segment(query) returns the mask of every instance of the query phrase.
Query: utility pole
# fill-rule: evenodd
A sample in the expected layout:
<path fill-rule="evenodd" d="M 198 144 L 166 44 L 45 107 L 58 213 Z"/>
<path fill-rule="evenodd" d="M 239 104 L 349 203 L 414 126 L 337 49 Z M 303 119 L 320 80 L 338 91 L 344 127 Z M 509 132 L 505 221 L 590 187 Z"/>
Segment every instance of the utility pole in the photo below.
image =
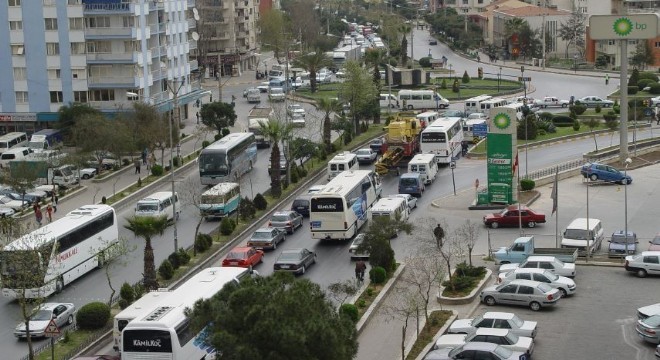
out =
<path fill-rule="evenodd" d="M 545 7 L 542 16 L 542 64 L 542 68 L 545 69 L 546 47 L 545 22 L 545 15 L 546 17 L 545 11 Z M 544 3 L 543 7 L 546 4 Z"/>
<path fill-rule="evenodd" d="M 222 60 L 222 56 L 220 53 L 218 56 L 218 71 L 217 75 L 218 83 L 218 101 L 222 103 L 222 86 L 223 88 L 222 79 L 222 71 L 223 65 Z"/>
<path fill-rule="evenodd" d="M 185 83 L 185 76 L 181 81 L 180 85 L 176 86 L 177 79 L 173 80 L 174 84 L 171 84 L 169 80 L 166 82 L 168 88 L 173 94 L 174 99 L 173 110 L 170 114 L 169 128 L 170 146 L 170 175 L 172 196 L 174 197 L 176 193 L 175 190 L 174 167 L 174 147 L 173 130 L 175 118 L 174 113 L 176 110 L 176 121 L 177 127 L 180 121 L 179 114 L 178 93 Z M 174 246 L 174 252 L 178 251 L 178 244 L 177 223 L 175 218 L 173 222 Z M 173 209 L 173 214 L 176 214 L 176 202 L 172 201 Z M 177 140 L 177 149 L 179 149 L 179 145 Z"/>

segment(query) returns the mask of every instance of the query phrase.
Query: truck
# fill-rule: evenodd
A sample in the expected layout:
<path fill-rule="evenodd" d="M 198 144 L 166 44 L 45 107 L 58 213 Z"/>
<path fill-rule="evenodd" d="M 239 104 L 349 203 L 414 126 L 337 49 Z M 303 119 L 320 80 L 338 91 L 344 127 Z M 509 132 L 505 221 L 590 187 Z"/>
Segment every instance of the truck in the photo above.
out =
<path fill-rule="evenodd" d="M 530 256 L 550 256 L 555 257 L 565 263 L 573 263 L 576 261 L 578 254 L 577 249 L 559 248 L 536 248 L 534 245 L 534 236 L 526 236 L 515 239 L 512 245 L 508 247 L 502 247 L 493 254 L 495 259 L 496 264 L 522 263 Z"/>
<path fill-rule="evenodd" d="M 361 46 L 357 45 L 351 45 L 349 44 L 335 49 L 332 53 L 332 57 L 335 69 L 339 69 L 343 67 L 347 61 L 359 61 L 362 55 L 361 50 Z"/>
<path fill-rule="evenodd" d="M 561 100 L 556 97 L 552 96 L 548 96 L 541 99 L 539 99 L 533 102 L 533 104 L 537 106 L 541 108 L 556 107 L 560 107 L 564 108 L 569 106 L 569 101 L 567 100 Z"/>
<path fill-rule="evenodd" d="M 32 134 L 27 146 L 31 149 L 36 152 L 51 149 L 55 147 L 63 142 L 61 131 L 57 129 L 43 129 L 39 131 Z"/>
<path fill-rule="evenodd" d="M 264 136 L 260 124 L 267 125 L 274 113 L 272 107 L 261 107 L 255 106 L 249 111 L 248 116 L 248 130 L 255 134 L 256 143 L 258 148 L 265 148 L 270 147 L 270 139 Z"/>
<path fill-rule="evenodd" d="M 37 183 L 41 185 L 56 185 L 63 188 L 67 188 L 78 183 L 79 181 L 78 177 L 73 173 L 70 166 L 66 165 L 54 167 L 48 161 L 42 160 L 17 160 L 9 162 L 9 170 L 11 175 L 19 177 L 24 176 L 25 173 L 35 174 L 37 178 Z"/>

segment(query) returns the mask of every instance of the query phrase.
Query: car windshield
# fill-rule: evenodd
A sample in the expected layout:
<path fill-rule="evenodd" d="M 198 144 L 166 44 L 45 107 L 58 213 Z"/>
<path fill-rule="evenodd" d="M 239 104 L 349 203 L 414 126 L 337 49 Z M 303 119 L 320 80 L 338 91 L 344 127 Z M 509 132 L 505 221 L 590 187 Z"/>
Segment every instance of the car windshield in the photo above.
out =
<path fill-rule="evenodd" d="M 226 258 L 229 259 L 244 259 L 247 257 L 247 253 L 245 252 L 231 251 L 233 252 L 229 252 Z"/>
<path fill-rule="evenodd" d="M 361 149 L 357 151 L 357 154 L 360 155 L 368 155 L 370 154 L 370 150 L 366 149 Z"/>
<path fill-rule="evenodd" d="M 508 321 L 514 325 L 519 328 L 523 326 L 523 320 L 521 319 L 516 315 L 515 315 Z"/>
<path fill-rule="evenodd" d="M 649 317 L 642 321 L 648 326 L 653 327 L 660 327 L 660 315 L 654 315 Z"/>
<path fill-rule="evenodd" d="M 537 290 L 538 288 L 541 292 L 546 293 L 552 291 L 553 288 L 548 285 L 544 283 L 539 283 L 537 286 Z"/>
<path fill-rule="evenodd" d="M 549 280 L 554 281 L 555 281 L 559 279 L 559 276 L 549 271 L 546 271 L 543 273 Z"/>
<path fill-rule="evenodd" d="M 516 344 L 519 340 L 519 336 L 509 331 L 507 334 L 506 338 L 510 340 L 510 344 Z"/>
<path fill-rule="evenodd" d="M 499 357 L 503 359 L 507 359 L 512 357 L 513 353 L 512 351 L 506 348 L 499 346 L 497 346 L 494 351 Z"/>
<path fill-rule="evenodd" d="M 158 204 L 154 203 L 155 204 L 138 204 L 136 210 L 139 212 L 151 212 L 158 211 Z"/>
<path fill-rule="evenodd" d="M 286 215 L 273 215 L 271 219 L 271 221 L 276 222 L 285 222 L 289 220 L 289 217 Z"/>
<path fill-rule="evenodd" d="M 361 236 L 361 233 L 360 235 L 356 236 L 353 242 L 354 247 L 355 246 L 358 246 L 363 242 L 364 236 Z"/>
<path fill-rule="evenodd" d="M 587 240 L 588 235 L 588 231 L 581 229 L 567 229 L 564 234 L 564 238 L 578 240 Z"/>
<path fill-rule="evenodd" d="M 651 243 L 654 245 L 660 245 L 660 236 L 656 236 L 652 241 Z"/>
<path fill-rule="evenodd" d="M 626 239 L 625 235 L 621 234 L 616 234 L 618 235 L 613 235 L 611 239 L 611 242 L 616 243 L 624 243 L 624 245 L 627 241 L 629 243 L 635 242 L 634 241 L 633 235 L 629 234 L 626 241 Z"/>
<path fill-rule="evenodd" d="M 44 321 L 51 320 L 52 316 L 52 312 L 48 310 L 39 310 L 38 312 L 34 314 L 31 318 L 32 321 Z"/>
<path fill-rule="evenodd" d="M 301 256 L 300 257 L 300 253 L 296 252 L 284 252 L 280 255 L 279 260 L 290 261 L 299 260 Z"/>
<path fill-rule="evenodd" d="M 269 239 L 273 236 L 271 236 L 271 231 L 256 231 L 252 236 L 253 239 Z"/>

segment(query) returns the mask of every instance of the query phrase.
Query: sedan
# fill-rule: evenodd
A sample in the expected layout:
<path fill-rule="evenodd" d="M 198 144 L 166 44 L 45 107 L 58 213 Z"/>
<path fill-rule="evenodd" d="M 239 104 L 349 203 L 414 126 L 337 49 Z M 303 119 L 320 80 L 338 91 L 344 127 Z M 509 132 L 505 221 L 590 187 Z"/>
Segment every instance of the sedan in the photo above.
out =
<path fill-rule="evenodd" d="M 370 148 L 364 148 L 362 149 L 357 150 L 356 155 L 357 160 L 359 164 L 369 164 L 373 163 L 376 160 L 378 153 Z"/>
<path fill-rule="evenodd" d="M 513 351 L 526 352 L 532 354 L 534 346 L 534 340 L 529 337 L 522 337 L 515 334 L 511 331 L 507 329 L 480 328 L 470 334 L 448 334 L 440 336 L 433 347 L 434 349 L 451 348 L 462 346 L 466 343 L 473 342 L 483 342 L 496 344 Z"/>
<path fill-rule="evenodd" d="M 500 212 L 486 215 L 483 219 L 484 224 L 492 228 L 497 228 L 500 226 L 510 226 L 517 227 L 521 224 L 530 228 L 534 227 L 539 223 L 545 223 L 546 221 L 545 214 L 533 210 L 525 206 L 512 205 L 507 207 Z"/>
<path fill-rule="evenodd" d="M 290 116 L 299 115 L 299 116 L 304 118 L 306 116 L 306 112 L 302 105 L 298 104 L 291 104 L 287 106 L 287 111 L 289 115 Z"/>
<path fill-rule="evenodd" d="M 306 126 L 306 122 L 304 117 L 305 116 L 297 113 L 295 113 L 291 115 L 291 125 L 294 127 L 304 127 Z"/>
<path fill-rule="evenodd" d="M 30 333 L 31 337 L 44 337 L 46 329 L 51 320 L 54 320 L 58 328 L 72 324 L 74 320 L 75 306 L 71 303 L 44 303 L 39 306 L 37 312 L 30 317 L 29 324 Z M 15 329 L 14 334 L 17 338 L 23 338 L 27 337 L 27 332 L 25 327 L 25 323 L 19 323 Z"/>
<path fill-rule="evenodd" d="M 288 211 L 278 211 L 273 214 L 269 222 L 269 226 L 275 228 L 285 231 L 290 234 L 293 234 L 296 229 L 302 227 L 303 223 L 303 216 L 294 211 L 286 210 Z"/>
<path fill-rule="evenodd" d="M 0 218 L 12 217 L 16 212 L 15 210 L 9 207 L 3 205 L 1 206 L 0 207 Z"/>
<path fill-rule="evenodd" d="M 649 241 L 650 244 L 647 250 L 650 251 L 660 251 L 660 233 L 659 233 L 652 239 L 654 240 Z"/>
<path fill-rule="evenodd" d="M 278 244 L 286 240 L 285 237 L 285 232 L 275 228 L 260 228 L 254 232 L 249 240 L 248 239 L 247 245 L 261 250 L 268 249 L 276 250 Z"/>
<path fill-rule="evenodd" d="M 644 319 L 654 315 L 660 315 L 660 303 L 650 305 L 641 307 L 637 309 L 637 315 L 638 319 Z"/>
<path fill-rule="evenodd" d="M 522 305 L 527 306 L 533 311 L 537 311 L 544 307 L 552 306 L 556 304 L 561 297 L 561 292 L 544 283 L 527 280 L 514 280 L 506 284 L 488 287 L 481 292 L 480 297 L 481 301 L 487 305 L 492 306 L 497 304 Z"/>
<path fill-rule="evenodd" d="M 599 97 L 595 96 L 588 96 L 580 99 L 576 101 L 588 107 L 595 107 L 600 104 L 600 107 L 612 107 L 614 103 L 613 102 L 613 101 L 603 99 Z"/>
<path fill-rule="evenodd" d="M 363 242 L 365 238 L 365 234 L 357 234 L 349 247 L 349 251 L 351 259 L 367 259 L 369 258 L 369 254 L 364 252 L 359 252 L 358 249 L 359 247 Z"/>
<path fill-rule="evenodd" d="M 557 289 L 561 292 L 563 297 L 574 294 L 576 290 L 576 285 L 573 279 L 557 275 L 545 269 L 531 268 L 519 268 L 507 273 L 500 273 L 498 277 L 497 282 L 501 284 L 507 284 L 514 280 L 531 280 L 545 283 L 553 288 Z"/>
<path fill-rule="evenodd" d="M 524 321 L 516 315 L 512 313 L 502 312 L 486 312 L 486 313 L 473 319 L 462 319 L 454 321 L 448 329 L 448 333 L 468 334 L 475 331 L 480 328 L 486 328 L 509 329 L 516 335 L 534 338 L 537 332 L 537 322 L 533 321 Z"/>
<path fill-rule="evenodd" d="M 439 360 L 462 359 L 478 359 L 501 360 L 518 360 L 524 358 L 525 353 L 510 350 L 496 344 L 480 342 L 471 342 L 459 347 L 441 349 L 432 351 L 423 358 L 426 360 Z"/>
<path fill-rule="evenodd" d="M 636 330 L 641 339 L 647 342 L 655 344 L 660 344 L 660 315 L 654 315 L 645 319 L 637 321 Z"/>
<path fill-rule="evenodd" d="M 240 246 L 236 247 L 230 251 L 222 262 L 222 267 L 238 267 L 249 268 L 250 270 L 255 266 L 263 261 L 264 252 L 253 247 L 244 247 Z"/>
<path fill-rule="evenodd" d="M 32 204 L 36 202 L 40 202 L 42 198 L 39 194 L 30 193 L 26 193 L 26 194 L 22 196 L 22 195 L 10 189 L 7 189 L 0 191 L 0 195 L 3 195 L 8 197 L 12 199 L 13 200 L 24 202 L 30 204 Z"/>
<path fill-rule="evenodd" d="M 408 207 L 411 212 L 417 205 L 417 198 L 409 194 L 393 194 L 395 195 L 390 195 L 387 197 L 397 197 L 405 199 Z"/>
<path fill-rule="evenodd" d="M 558 275 L 572 278 L 576 276 L 576 268 L 574 263 L 566 263 L 552 256 L 530 256 L 522 263 L 504 264 L 500 266 L 499 271 L 501 273 L 508 272 L 520 268 L 539 268 L 549 270 L 549 271 Z"/>
<path fill-rule="evenodd" d="M 24 209 L 30 206 L 30 203 L 21 201 L 14 200 L 8 196 L 0 195 L 0 206 L 7 207 L 12 209 L 16 211 L 19 211 Z"/>
<path fill-rule="evenodd" d="M 270 83 L 267 81 L 263 82 L 261 82 L 256 88 L 262 93 L 266 93 L 268 92 Z"/>
<path fill-rule="evenodd" d="M 304 274 L 308 267 L 316 263 L 316 253 L 305 248 L 300 248 L 298 249 L 284 250 L 280 255 L 274 264 L 274 271 L 289 271 L 298 274 Z"/>

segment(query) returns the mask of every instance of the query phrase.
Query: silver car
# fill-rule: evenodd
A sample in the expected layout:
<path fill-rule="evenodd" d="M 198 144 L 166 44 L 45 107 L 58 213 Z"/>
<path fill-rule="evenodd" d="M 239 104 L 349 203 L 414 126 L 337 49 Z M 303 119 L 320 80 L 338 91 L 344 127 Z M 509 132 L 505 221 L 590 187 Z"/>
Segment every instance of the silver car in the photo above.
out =
<path fill-rule="evenodd" d="M 60 329 L 64 326 L 72 324 L 74 320 L 75 309 L 75 305 L 71 303 L 42 303 L 39 307 L 35 314 L 31 316 L 29 323 L 30 333 L 31 337 L 44 337 L 46 329 L 51 320 L 54 320 L 58 328 Z M 27 337 L 25 323 L 19 323 L 15 329 L 14 334 L 18 339 Z"/>
<path fill-rule="evenodd" d="M 355 237 L 349 248 L 349 251 L 351 259 L 368 259 L 370 254 L 362 252 L 358 252 L 358 249 L 364 240 L 365 236 L 365 234 L 359 234 L 355 236 Z"/>
<path fill-rule="evenodd" d="M 660 344 L 660 315 L 654 315 L 645 319 L 637 321 L 636 330 L 641 339 L 647 342 L 655 344 Z"/>
<path fill-rule="evenodd" d="M 405 199 L 408 207 L 410 211 L 417 207 L 417 198 L 409 194 L 393 194 L 395 195 L 390 195 L 387 197 L 399 197 Z"/>
<path fill-rule="evenodd" d="M 510 350 L 496 344 L 481 342 L 471 342 L 455 348 L 448 348 L 431 351 L 424 359 L 427 360 L 440 360 L 463 359 L 478 359 L 501 360 L 518 360 L 522 358 L 525 353 Z"/>
<path fill-rule="evenodd" d="M 524 321 L 515 314 L 506 312 L 487 312 L 482 315 L 473 319 L 460 319 L 453 322 L 448 329 L 448 333 L 459 334 L 467 334 L 475 331 L 479 328 L 487 328 L 510 329 L 515 335 L 534 338 L 537 332 L 537 322 L 533 321 Z"/>
<path fill-rule="evenodd" d="M 292 272 L 295 274 L 305 274 L 307 268 L 316 263 L 316 253 L 305 248 L 300 248 L 298 249 L 284 250 L 280 255 L 274 264 L 274 271 L 287 271 Z"/>
<path fill-rule="evenodd" d="M 269 222 L 269 226 L 275 228 L 285 231 L 290 234 L 293 234 L 295 230 L 303 225 L 303 216 L 294 211 L 279 211 L 274 213 L 271 217 Z"/>
<path fill-rule="evenodd" d="M 497 280 L 501 284 L 505 284 L 517 279 L 522 280 L 531 280 L 545 283 L 561 292 L 563 297 L 574 294 L 576 290 L 576 284 L 572 279 L 562 276 L 557 275 L 545 269 L 531 268 L 519 268 L 507 273 L 500 273 Z"/>
<path fill-rule="evenodd" d="M 458 347 L 470 342 L 483 342 L 496 344 L 513 351 L 525 352 L 529 354 L 533 354 L 534 344 L 534 340 L 530 337 L 525 337 L 514 334 L 511 330 L 505 329 L 483 328 L 479 328 L 471 334 L 446 334 L 439 337 L 434 346 L 434 349 L 449 348 Z"/>
<path fill-rule="evenodd" d="M 275 250 L 278 244 L 286 240 L 285 232 L 279 229 L 273 228 L 261 228 L 256 230 L 251 237 L 247 242 L 247 246 L 250 246 L 260 250 L 269 249 Z"/>
<path fill-rule="evenodd" d="M 637 311 L 637 315 L 638 319 L 642 320 L 651 316 L 660 314 L 660 303 L 655 303 L 657 304 L 654 304 L 638 308 Z"/>
<path fill-rule="evenodd" d="M 544 307 L 552 306 L 556 304 L 561 297 L 561 292 L 544 283 L 528 280 L 514 280 L 506 284 L 488 287 L 481 292 L 480 297 L 481 301 L 487 305 L 492 306 L 497 304 L 522 305 L 527 306 L 533 311 L 537 311 Z"/>
<path fill-rule="evenodd" d="M 608 107 L 612 107 L 614 103 L 614 102 L 610 100 L 606 100 L 596 96 L 586 96 L 588 97 L 584 97 L 577 100 L 578 101 L 582 104 L 588 107 L 595 107 L 598 105 L 603 108 Z"/>

